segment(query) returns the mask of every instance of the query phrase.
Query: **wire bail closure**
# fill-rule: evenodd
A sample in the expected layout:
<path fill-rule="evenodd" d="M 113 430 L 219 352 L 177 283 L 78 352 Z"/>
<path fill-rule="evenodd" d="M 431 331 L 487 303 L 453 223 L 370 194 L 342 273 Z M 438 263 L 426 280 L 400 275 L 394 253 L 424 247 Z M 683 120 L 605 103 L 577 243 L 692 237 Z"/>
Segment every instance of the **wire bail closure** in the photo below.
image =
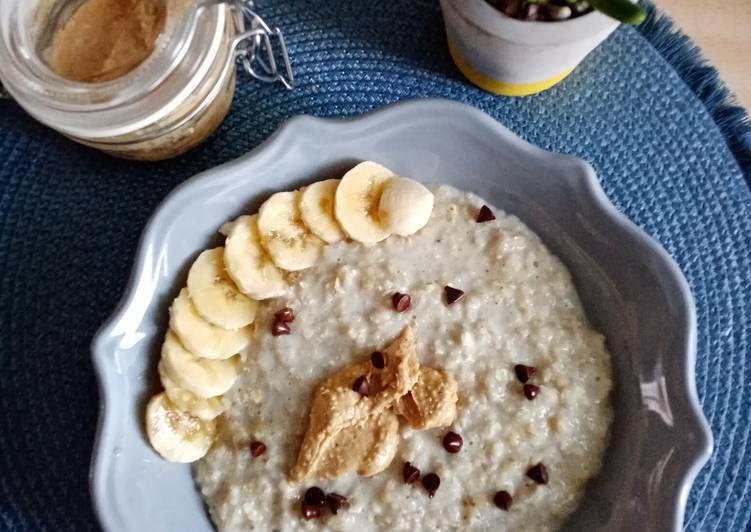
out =
<path fill-rule="evenodd" d="M 257 80 L 268 83 L 280 82 L 285 88 L 292 89 L 294 84 L 294 76 L 285 40 L 281 29 L 275 26 L 271 26 L 255 11 L 253 0 L 229 0 L 230 4 L 236 9 L 236 23 L 239 31 L 233 42 L 236 60 L 240 63 L 248 74 Z"/>

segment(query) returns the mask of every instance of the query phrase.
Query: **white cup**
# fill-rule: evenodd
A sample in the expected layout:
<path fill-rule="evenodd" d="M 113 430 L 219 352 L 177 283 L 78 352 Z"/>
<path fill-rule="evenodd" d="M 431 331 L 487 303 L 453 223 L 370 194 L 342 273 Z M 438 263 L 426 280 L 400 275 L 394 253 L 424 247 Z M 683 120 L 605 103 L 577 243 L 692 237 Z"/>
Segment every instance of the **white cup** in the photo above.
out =
<path fill-rule="evenodd" d="M 563 79 L 598 45 L 618 27 L 618 22 L 596 11 L 569 20 L 552 22 L 523 21 L 508 17 L 483 0 L 441 0 L 450 52 L 456 65 L 469 81 L 486 91 L 507 96 L 520 96 L 538 93 L 551 87 Z"/>

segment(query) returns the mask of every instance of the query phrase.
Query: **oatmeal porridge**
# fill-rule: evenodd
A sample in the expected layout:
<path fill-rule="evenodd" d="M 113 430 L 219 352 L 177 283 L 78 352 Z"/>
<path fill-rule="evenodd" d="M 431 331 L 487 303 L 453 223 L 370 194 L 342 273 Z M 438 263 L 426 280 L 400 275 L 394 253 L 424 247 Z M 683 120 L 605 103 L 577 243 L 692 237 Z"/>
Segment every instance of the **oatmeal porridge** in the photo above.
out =
<path fill-rule="evenodd" d="M 231 385 L 213 382 L 212 390 L 192 389 L 187 392 L 221 397 L 213 442 L 203 446 L 204 457 L 194 464 L 194 474 L 215 525 L 219 531 L 264 530 L 404 531 L 423 530 L 555 530 L 580 501 L 587 481 L 599 473 L 613 416 L 608 397 L 612 387 L 610 360 L 603 337 L 589 325 L 568 270 L 519 219 L 485 206 L 482 199 L 444 185 L 433 189 L 434 205 L 427 224 L 411 236 L 396 236 L 374 243 L 346 242 L 332 232 L 331 240 L 301 240 L 300 249 L 319 256 L 310 267 L 289 273 L 293 280 L 283 296 L 282 281 L 268 272 L 266 285 L 281 287 L 260 304 L 239 306 L 230 341 L 248 344 L 240 350 L 240 360 L 229 358 L 235 348 L 207 353 L 205 362 L 219 364 Z M 408 421 L 408 405 L 377 412 L 372 423 L 389 433 L 382 440 L 393 447 L 394 458 L 370 477 L 352 470 L 336 475 L 291 475 L 314 418 L 310 408 L 323 385 L 350 368 L 381 367 L 394 357 L 387 349 L 407 330 L 414 340 L 411 374 L 425 371 L 439 379 L 423 387 L 423 392 L 446 391 L 427 429 Z M 163 356 L 167 374 L 198 370 L 171 352 Z M 300 504 L 307 489 L 313 498 L 335 493 L 329 504 L 334 512 Z M 354 434 L 337 452 L 354 451 L 367 435 Z M 179 339 L 186 348 L 199 332 L 189 326 Z M 408 387 L 418 403 L 420 380 L 415 376 Z M 166 392 L 175 404 L 195 397 Z M 193 297 L 197 314 L 212 313 Z M 353 387 L 360 395 L 376 397 L 372 389 Z M 228 239 L 224 262 L 233 270 Z M 267 247 L 278 262 L 289 259 Z M 253 293 L 250 281 L 242 293 Z M 198 295 L 189 278 L 188 290 Z"/>

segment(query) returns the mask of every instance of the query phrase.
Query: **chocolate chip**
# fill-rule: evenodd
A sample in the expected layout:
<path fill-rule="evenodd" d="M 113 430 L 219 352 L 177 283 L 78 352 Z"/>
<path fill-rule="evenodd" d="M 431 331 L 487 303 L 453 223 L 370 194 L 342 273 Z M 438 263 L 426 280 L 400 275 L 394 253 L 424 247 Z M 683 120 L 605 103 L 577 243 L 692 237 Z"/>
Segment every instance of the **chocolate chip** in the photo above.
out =
<path fill-rule="evenodd" d="M 487 205 L 483 205 L 480 210 L 476 219 L 476 223 L 482 223 L 494 220 L 496 219 L 495 215 Z"/>
<path fill-rule="evenodd" d="M 538 484 L 548 484 L 548 473 L 546 467 L 542 463 L 538 463 L 527 470 L 527 476 Z"/>
<path fill-rule="evenodd" d="M 363 396 L 368 396 L 369 392 L 369 383 L 366 376 L 360 376 L 355 380 L 353 384 L 352 389 L 358 393 Z"/>
<path fill-rule="evenodd" d="M 539 386 L 532 384 L 525 384 L 523 387 L 523 392 L 527 399 L 531 401 L 536 398 L 539 394 L 540 389 Z"/>
<path fill-rule="evenodd" d="M 513 502 L 513 497 L 506 491 L 502 490 L 495 493 L 493 500 L 494 504 L 499 508 L 507 512 L 511 506 Z"/>
<path fill-rule="evenodd" d="M 325 506 L 326 502 L 326 496 L 322 489 L 318 487 L 314 486 L 307 489 L 304 496 L 304 503 L 307 505 L 319 508 Z"/>
<path fill-rule="evenodd" d="M 461 449 L 463 444 L 463 440 L 461 436 L 454 432 L 448 432 L 443 439 L 443 443 L 444 449 L 448 452 L 453 454 L 458 453 Z"/>
<path fill-rule="evenodd" d="M 527 366 L 522 364 L 518 364 L 514 366 L 514 369 L 516 376 L 520 382 L 525 383 L 528 381 L 531 376 L 535 374 L 536 368 L 531 366 Z"/>
<path fill-rule="evenodd" d="M 294 312 L 291 308 L 285 307 L 279 311 L 274 314 L 276 320 L 281 322 L 288 323 L 294 322 L 295 319 Z"/>
<path fill-rule="evenodd" d="M 405 462 L 403 470 L 403 479 L 406 484 L 411 484 L 415 482 L 420 479 L 420 471 L 409 462 Z"/>
<path fill-rule="evenodd" d="M 331 493 L 326 496 L 326 501 L 333 515 L 337 515 L 339 510 L 348 506 L 348 499 L 340 494 L 335 493 Z"/>
<path fill-rule="evenodd" d="M 434 473 L 429 473 L 423 477 L 422 482 L 423 486 L 428 492 L 429 498 L 432 498 L 435 494 L 440 485 L 440 479 L 438 475 Z"/>
<path fill-rule="evenodd" d="M 319 517 L 320 513 L 318 508 L 314 506 L 306 504 L 303 501 L 302 506 L 302 513 L 303 517 L 307 520 L 315 519 Z"/>
<path fill-rule="evenodd" d="M 371 362 L 373 366 L 377 369 L 383 369 L 385 366 L 385 359 L 383 355 L 380 351 L 376 351 L 371 354 Z"/>
<path fill-rule="evenodd" d="M 393 294 L 392 299 L 392 303 L 395 310 L 400 313 L 406 311 L 410 307 L 411 303 L 411 298 L 408 294 L 398 293 L 398 292 Z"/>
<path fill-rule="evenodd" d="M 285 322 L 280 320 L 275 320 L 272 325 L 272 336 L 279 336 L 286 335 L 290 334 L 290 329 L 289 325 Z"/>
<path fill-rule="evenodd" d="M 267 448 L 265 444 L 259 441 L 255 441 L 251 443 L 250 448 L 251 455 L 253 458 L 257 458 L 264 454 Z"/>
<path fill-rule="evenodd" d="M 464 291 L 447 285 L 444 289 L 445 290 L 446 300 L 447 304 L 450 305 L 457 301 L 464 295 Z"/>

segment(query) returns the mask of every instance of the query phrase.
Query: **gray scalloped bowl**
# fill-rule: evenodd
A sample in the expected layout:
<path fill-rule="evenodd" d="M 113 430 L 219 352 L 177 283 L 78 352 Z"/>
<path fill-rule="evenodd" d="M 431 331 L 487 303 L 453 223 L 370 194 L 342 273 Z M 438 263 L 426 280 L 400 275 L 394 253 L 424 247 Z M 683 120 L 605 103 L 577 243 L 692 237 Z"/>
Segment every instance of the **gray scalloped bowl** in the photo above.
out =
<path fill-rule="evenodd" d="M 91 491 L 101 525 L 108 531 L 207 531 L 213 529 L 187 466 L 165 462 L 148 447 L 142 421 L 145 400 L 156 388 L 155 368 L 169 302 L 185 279 L 186 268 L 201 249 L 217 242 L 216 227 L 242 213 L 252 211 L 272 192 L 292 188 L 340 173 L 360 160 L 371 159 L 424 182 L 447 183 L 475 193 L 526 222 L 570 269 L 591 322 L 606 335 L 613 357 L 615 422 L 602 473 L 588 487 L 585 499 L 565 527 L 573 531 L 680 531 L 687 495 L 694 478 L 711 453 L 712 437 L 697 399 L 694 380 L 696 325 L 694 304 L 686 282 L 676 264 L 658 244 L 616 210 L 604 194 L 591 167 L 580 159 L 544 151 L 523 141 L 479 110 L 442 99 L 403 102 L 352 120 L 327 120 L 304 116 L 294 118 L 252 153 L 187 181 L 165 199 L 144 230 L 130 282 L 120 306 L 93 340 L 93 359 L 100 383 L 101 417 L 91 470 Z"/>

